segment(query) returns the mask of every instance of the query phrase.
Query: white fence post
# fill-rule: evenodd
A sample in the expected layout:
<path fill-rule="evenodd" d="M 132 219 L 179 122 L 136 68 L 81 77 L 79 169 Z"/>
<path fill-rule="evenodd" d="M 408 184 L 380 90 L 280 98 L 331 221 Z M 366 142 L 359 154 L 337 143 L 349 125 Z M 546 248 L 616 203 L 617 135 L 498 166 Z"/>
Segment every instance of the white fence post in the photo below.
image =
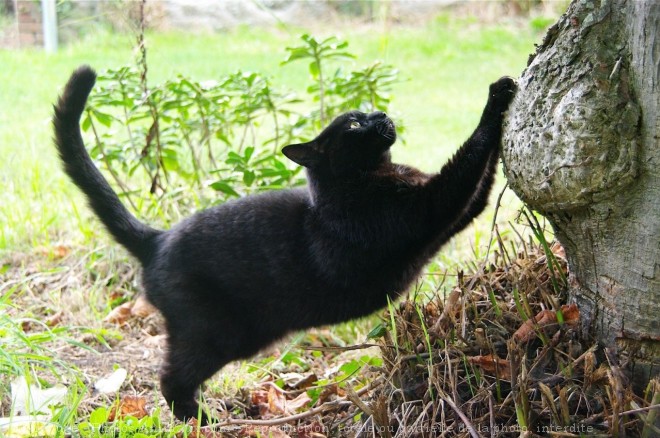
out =
<path fill-rule="evenodd" d="M 55 0 L 42 0 L 43 26 L 44 48 L 46 52 L 53 53 L 57 51 L 58 42 L 57 31 L 57 23 L 56 4 Z"/>

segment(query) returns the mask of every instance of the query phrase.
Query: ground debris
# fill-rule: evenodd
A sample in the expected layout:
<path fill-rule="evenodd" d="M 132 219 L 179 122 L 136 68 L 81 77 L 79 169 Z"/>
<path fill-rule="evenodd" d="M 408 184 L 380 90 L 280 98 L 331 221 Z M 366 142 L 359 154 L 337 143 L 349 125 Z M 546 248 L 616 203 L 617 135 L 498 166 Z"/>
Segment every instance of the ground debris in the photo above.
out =
<path fill-rule="evenodd" d="M 386 320 L 396 321 L 396 327 L 382 339 L 385 374 L 391 376 L 378 394 L 387 397 L 391 437 L 455 436 L 460 437 L 493 436 L 614 436 L 623 427 L 635 437 L 646 426 L 644 415 L 622 415 L 625 409 L 650 406 L 653 402 L 653 390 L 645 400 L 633 394 L 605 351 L 578 333 L 580 313 L 576 305 L 566 303 L 565 287 L 568 271 L 563 248 L 557 243 L 549 246 L 527 244 L 513 257 L 503 251 L 495 256 L 496 261 L 469 273 L 459 272 L 457 286 L 446 295 L 424 305 L 403 301 Z"/>
<path fill-rule="evenodd" d="M 562 246 L 526 244 L 513 253 L 501 245 L 492 262 L 458 274 L 455 288 L 424 303 L 406 299 L 390 309 L 377 333 L 378 342 L 346 346 L 332 333 L 316 328 L 305 335 L 304 348 L 289 353 L 276 351 L 267 357 L 289 358 L 285 366 L 265 365 L 265 375 L 232 393 L 205 391 L 205 401 L 217 424 L 204 427 L 188 424 L 189 437 L 249 437 L 264 436 L 300 438 L 344 437 L 607 436 L 641 436 L 660 436 L 653 423 L 660 398 L 660 381 L 653 381 L 643 399 L 632 393 L 616 351 L 604 350 L 578 334 L 580 309 L 566 301 L 567 266 Z M 77 254 L 62 253 L 57 269 L 43 269 L 35 259 L 17 261 L 23 275 L 4 272 L 5 288 L 20 287 L 21 293 L 8 316 L 21 315 L 20 309 L 31 309 L 31 318 L 16 319 L 25 333 L 39 332 L 50 326 L 61 330 L 79 323 L 78 315 L 90 307 L 81 305 L 87 296 L 75 293 L 91 282 L 102 291 L 112 284 L 111 307 L 127 314 L 121 320 L 109 321 L 108 308 L 98 304 L 97 330 L 84 334 L 74 329 L 68 332 L 77 342 L 57 346 L 57 358 L 83 370 L 88 388 L 121 365 L 129 372 L 116 394 L 89 393 L 77 407 L 82 419 L 100 406 L 112 406 L 109 421 L 159 414 L 163 424 L 173 420 L 158 393 L 158 369 L 163 351 L 163 320 L 141 297 L 135 298 L 136 271 L 122 260 L 117 264 L 88 261 L 83 270 L 76 260 Z M 59 297 L 59 305 L 48 304 L 52 296 Z M 253 367 L 262 366 L 256 358 Z"/>

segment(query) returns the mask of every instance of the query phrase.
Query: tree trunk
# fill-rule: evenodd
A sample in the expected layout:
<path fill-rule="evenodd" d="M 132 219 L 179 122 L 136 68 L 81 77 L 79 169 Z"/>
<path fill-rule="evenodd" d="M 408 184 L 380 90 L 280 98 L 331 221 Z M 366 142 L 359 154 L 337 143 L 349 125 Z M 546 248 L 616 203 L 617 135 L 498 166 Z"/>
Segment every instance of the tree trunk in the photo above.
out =
<path fill-rule="evenodd" d="M 509 184 L 519 197 L 548 218 L 566 251 L 570 270 L 570 297 L 580 308 L 584 332 L 593 336 L 606 346 L 613 347 L 627 360 L 637 387 L 642 387 L 660 371 L 660 47 L 660 2 L 653 0 L 573 0 L 567 11 L 551 29 L 524 72 L 505 127 L 503 159 Z"/>

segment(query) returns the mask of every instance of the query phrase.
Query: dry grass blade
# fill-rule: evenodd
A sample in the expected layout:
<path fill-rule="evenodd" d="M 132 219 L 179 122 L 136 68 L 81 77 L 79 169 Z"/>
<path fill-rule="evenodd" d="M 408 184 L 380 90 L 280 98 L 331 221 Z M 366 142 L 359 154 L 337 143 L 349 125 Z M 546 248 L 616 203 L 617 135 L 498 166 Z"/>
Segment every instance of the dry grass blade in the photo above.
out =
<path fill-rule="evenodd" d="M 488 436 L 605 436 L 629 434 L 638 435 L 645 429 L 646 436 L 655 436 L 649 420 L 654 418 L 653 395 L 644 400 L 634 397 L 627 388 L 625 375 L 618 364 L 615 352 L 605 352 L 589 340 L 581 339 L 578 332 L 580 313 L 576 305 L 566 303 L 566 291 L 557 287 L 568 274 L 563 248 L 556 243 L 521 242 L 519 251 L 504 251 L 505 243 L 495 228 L 501 251 L 493 251 L 493 260 L 470 272 L 459 273 L 456 287 L 445 298 L 437 297 L 431 306 L 407 301 L 390 310 L 389 320 L 396 321 L 396 331 L 383 338 L 386 374 L 392 377 L 382 391 L 389 396 L 389 412 L 399 431 L 395 436 L 427 436 L 424 432 L 433 431 L 436 436 L 472 437 L 481 434 Z M 424 327 L 429 327 L 430 347 L 425 337 Z"/>

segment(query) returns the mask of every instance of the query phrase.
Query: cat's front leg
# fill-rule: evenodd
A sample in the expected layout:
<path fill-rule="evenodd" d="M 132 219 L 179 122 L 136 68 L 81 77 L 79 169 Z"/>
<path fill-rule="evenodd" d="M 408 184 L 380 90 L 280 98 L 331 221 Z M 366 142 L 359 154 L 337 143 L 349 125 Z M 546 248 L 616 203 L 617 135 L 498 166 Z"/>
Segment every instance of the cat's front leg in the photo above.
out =
<path fill-rule="evenodd" d="M 477 187 L 467 205 L 453 223 L 448 226 L 445 233 L 447 236 L 451 236 L 459 232 L 464 228 L 477 216 L 484 210 L 487 204 L 490 191 L 494 181 L 496 172 L 497 164 L 499 160 L 499 150 L 493 150 L 487 164 L 481 180 L 477 185 Z"/>
<path fill-rule="evenodd" d="M 498 160 L 502 133 L 502 125 L 504 114 L 514 96 L 516 84 L 511 77 L 504 77 L 489 86 L 489 97 L 478 126 L 470 137 L 438 174 L 432 178 L 427 186 L 427 192 L 431 206 L 432 220 L 443 233 L 449 236 L 461 230 L 484 209 L 494 178 L 494 174 Z"/>
<path fill-rule="evenodd" d="M 493 83 L 489 87 L 489 97 L 477 129 L 491 125 L 501 133 L 503 117 L 515 95 L 517 88 L 517 84 L 514 78 L 506 76 Z"/>

